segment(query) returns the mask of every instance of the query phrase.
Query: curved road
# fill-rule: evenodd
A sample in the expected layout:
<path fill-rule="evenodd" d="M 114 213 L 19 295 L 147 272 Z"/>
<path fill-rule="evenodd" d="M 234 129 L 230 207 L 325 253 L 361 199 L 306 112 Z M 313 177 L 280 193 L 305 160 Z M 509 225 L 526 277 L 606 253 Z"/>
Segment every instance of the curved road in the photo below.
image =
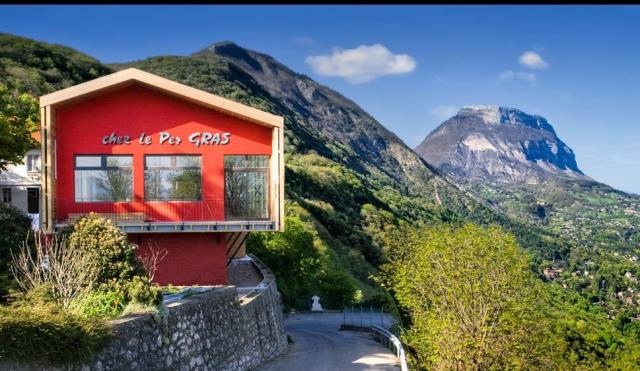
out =
<path fill-rule="evenodd" d="M 293 339 L 294 343 L 289 345 L 287 352 L 282 356 L 261 366 L 258 370 L 271 371 L 290 370 L 299 371 L 327 371 L 394 370 L 400 370 L 399 362 L 396 356 L 371 338 L 371 334 L 363 332 L 338 331 L 343 319 L 343 313 L 309 313 L 307 314 L 290 314 L 285 319 L 285 330 Z M 389 323 L 387 317 L 384 322 Z"/>

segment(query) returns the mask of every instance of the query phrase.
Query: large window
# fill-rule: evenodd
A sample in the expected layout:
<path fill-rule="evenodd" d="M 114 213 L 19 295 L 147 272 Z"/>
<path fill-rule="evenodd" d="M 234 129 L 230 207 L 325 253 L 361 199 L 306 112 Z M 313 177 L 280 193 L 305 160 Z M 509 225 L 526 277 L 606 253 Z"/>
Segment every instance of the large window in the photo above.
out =
<path fill-rule="evenodd" d="M 132 200 L 133 190 L 132 156 L 128 155 L 79 155 L 75 157 L 75 202 L 125 201 Z"/>
<path fill-rule="evenodd" d="M 269 156 L 263 155 L 228 155 L 224 157 L 225 173 L 225 213 L 227 219 L 269 219 L 269 207 L 268 203 L 269 197 Z"/>
<path fill-rule="evenodd" d="M 201 174 L 201 157 L 194 155 L 147 155 L 145 158 L 145 200 L 188 201 L 201 200 L 201 191 L 202 187 Z"/>

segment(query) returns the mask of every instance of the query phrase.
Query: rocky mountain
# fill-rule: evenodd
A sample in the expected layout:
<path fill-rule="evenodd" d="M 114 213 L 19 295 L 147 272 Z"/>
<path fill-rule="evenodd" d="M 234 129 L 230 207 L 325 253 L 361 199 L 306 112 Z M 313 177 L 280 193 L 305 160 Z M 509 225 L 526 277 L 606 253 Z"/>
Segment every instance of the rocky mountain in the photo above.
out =
<path fill-rule="evenodd" d="M 574 246 L 568 256 L 546 262 L 545 275 L 577 290 L 594 302 L 607 303 L 611 308 L 633 304 L 632 294 L 640 288 L 637 282 L 623 278 L 640 270 L 637 264 L 640 254 L 640 196 L 619 191 L 585 176 L 577 165 L 574 152 L 559 138 L 550 123 L 541 116 L 528 114 L 513 108 L 490 106 L 466 106 L 434 130 L 415 150 L 427 161 L 438 167 L 442 172 L 452 176 L 462 188 L 511 218 L 532 225 L 536 225 L 550 233 L 571 240 Z"/>
<path fill-rule="evenodd" d="M 494 106 L 465 106 L 456 115 L 447 120 L 426 137 L 415 150 L 423 159 L 459 179 L 473 178 L 504 183 L 518 183 L 537 184 L 553 178 L 588 180 L 577 165 L 574 153 L 557 135 L 551 124 L 542 116 L 526 114 L 518 109 Z"/>

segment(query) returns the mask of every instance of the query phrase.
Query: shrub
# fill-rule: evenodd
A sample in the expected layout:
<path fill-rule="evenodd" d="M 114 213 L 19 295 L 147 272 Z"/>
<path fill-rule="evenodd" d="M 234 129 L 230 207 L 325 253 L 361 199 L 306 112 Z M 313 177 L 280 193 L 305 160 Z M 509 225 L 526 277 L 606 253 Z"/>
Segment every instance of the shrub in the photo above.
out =
<path fill-rule="evenodd" d="M 45 304 L 59 304 L 59 300 L 56 296 L 55 292 L 51 284 L 48 283 L 44 283 L 38 286 L 37 286 L 26 292 L 20 297 L 18 299 L 14 305 L 31 306 L 36 306 Z"/>
<path fill-rule="evenodd" d="M 105 283 L 114 281 L 127 282 L 136 276 L 145 274 L 142 264 L 135 256 L 135 245 L 129 242 L 125 233 L 121 231 L 109 220 L 91 212 L 76 222 L 68 238 L 69 246 L 91 252 L 101 269 L 98 278 L 98 283 Z"/>
<path fill-rule="evenodd" d="M 27 292 L 45 285 L 66 309 L 71 301 L 90 292 L 96 282 L 99 272 L 99 268 L 92 254 L 85 250 L 70 248 L 62 237 L 61 240 L 55 237 L 50 239 L 40 235 L 35 240 L 35 247 L 24 242 L 17 253 L 11 253 L 12 258 L 11 269 L 18 284 L 23 291 Z"/>
<path fill-rule="evenodd" d="M 128 293 L 131 303 L 147 305 L 158 305 L 162 300 L 162 293 L 160 288 L 152 286 L 150 281 L 145 277 L 136 276 L 128 285 Z"/>
<path fill-rule="evenodd" d="M 75 313 L 91 319 L 95 319 L 114 318 L 120 315 L 124 310 L 126 302 L 126 298 L 123 292 L 117 290 L 111 291 L 94 291 L 73 302 L 70 309 Z"/>
<path fill-rule="evenodd" d="M 0 233 L 0 302 L 5 302 L 4 298 L 8 292 L 8 289 L 13 287 L 14 285 L 9 265 L 10 257 L 10 251 L 17 248 L 27 241 L 31 227 L 31 218 L 27 215 L 17 208 L 9 204 L 0 203 L 0 230 L 3 233 Z"/>
<path fill-rule="evenodd" d="M 89 360 L 97 350 L 106 344 L 110 336 L 109 328 L 101 322 L 83 318 L 61 310 L 51 304 L 25 307 L 0 307 L 0 359 L 11 359 L 17 361 L 42 361 L 49 365 L 56 364 L 67 364 L 72 362 Z"/>

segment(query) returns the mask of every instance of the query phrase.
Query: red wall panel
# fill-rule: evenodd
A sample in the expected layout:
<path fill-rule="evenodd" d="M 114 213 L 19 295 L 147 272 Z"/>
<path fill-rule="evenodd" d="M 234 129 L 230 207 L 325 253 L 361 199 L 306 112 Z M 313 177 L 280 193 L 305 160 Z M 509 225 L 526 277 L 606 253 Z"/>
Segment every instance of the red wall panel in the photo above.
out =
<path fill-rule="evenodd" d="M 226 251 L 224 234 L 204 233 L 183 233 L 179 234 L 129 234 L 130 241 L 139 245 L 138 256 L 146 255 L 153 249 L 160 251 L 164 250 L 167 254 L 158 264 L 153 281 L 161 285 L 212 285 L 227 284 Z"/>
<path fill-rule="evenodd" d="M 65 220 L 68 213 L 82 213 L 90 211 L 105 212 L 141 212 L 144 200 L 144 154 L 202 154 L 202 189 L 204 202 L 183 203 L 173 202 L 148 202 L 146 210 L 151 220 L 178 221 L 187 217 L 191 220 L 222 220 L 224 216 L 224 175 L 223 154 L 271 154 L 272 129 L 248 122 L 184 100 L 140 84 L 135 84 L 57 109 L 56 164 L 56 216 L 58 220 Z M 104 205 L 88 203 L 76 204 L 74 200 L 74 158 L 75 154 L 133 154 L 134 201 Z M 188 136 L 195 132 L 231 133 L 230 142 L 225 145 L 202 145 L 198 147 L 187 141 Z M 131 144 L 103 145 L 102 138 L 114 132 L 119 136 L 131 136 Z M 182 139 L 180 144 L 159 143 L 159 134 L 162 130 Z M 138 138 L 142 132 L 152 137 L 151 145 L 140 145 Z"/>

